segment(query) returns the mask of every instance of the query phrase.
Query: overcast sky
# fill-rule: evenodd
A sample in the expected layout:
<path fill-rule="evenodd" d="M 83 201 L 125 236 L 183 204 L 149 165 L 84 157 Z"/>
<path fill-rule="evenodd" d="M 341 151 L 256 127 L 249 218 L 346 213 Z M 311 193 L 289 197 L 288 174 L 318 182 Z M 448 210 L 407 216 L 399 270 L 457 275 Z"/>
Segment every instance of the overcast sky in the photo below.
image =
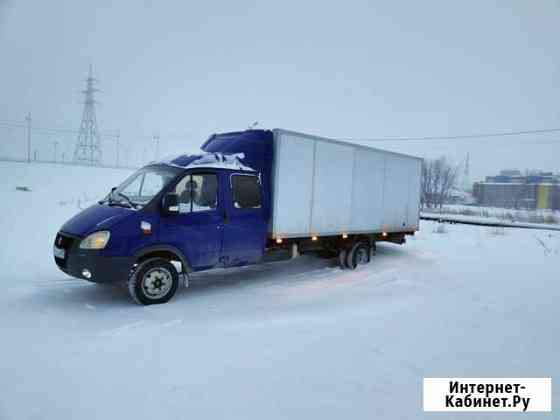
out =
<path fill-rule="evenodd" d="M 153 158 L 153 133 L 161 134 L 161 154 L 195 151 L 210 133 L 243 129 L 256 120 L 262 128 L 279 127 L 342 139 L 394 136 L 427 136 L 560 127 L 560 1 L 389 1 L 216 1 L 0 0 L 0 122 L 21 121 L 29 110 L 36 126 L 78 129 L 82 110 L 80 95 L 90 62 L 99 81 L 97 117 L 101 131 L 120 130 L 124 153 L 132 161 Z M 507 168 L 560 170 L 560 133 L 548 135 L 456 142 L 443 141 L 371 144 L 426 157 L 445 155 L 459 163 L 470 150 L 473 179 Z M 0 155 L 25 155 L 24 131 L 0 126 Z M 51 153 L 52 142 L 59 141 L 59 150 L 71 155 L 75 140 L 74 135 L 33 135 L 34 147 L 44 156 Z M 104 143 L 105 160 L 114 160 L 114 145 L 108 140 Z"/>

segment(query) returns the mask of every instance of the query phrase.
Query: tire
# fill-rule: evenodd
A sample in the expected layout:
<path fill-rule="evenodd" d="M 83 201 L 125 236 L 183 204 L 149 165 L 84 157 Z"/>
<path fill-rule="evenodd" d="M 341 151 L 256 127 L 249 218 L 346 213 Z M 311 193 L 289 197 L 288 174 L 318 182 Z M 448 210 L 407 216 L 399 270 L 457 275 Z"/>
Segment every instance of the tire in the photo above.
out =
<path fill-rule="evenodd" d="M 356 242 L 351 248 L 346 257 L 346 267 L 352 270 L 356 269 L 358 265 L 367 264 L 370 260 L 370 248 L 363 242 Z"/>
<path fill-rule="evenodd" d="M 173 264 L 167 260 L 162 258 L 153 258 L 145 261 L 139 265 L 131 276 L 128 281 L 128 289 L 131 296 L 136 303 L 144 305 L 159 304 L 168 302 L 175 294 L 179 284 L 179 275 Z"/>
<path fill-rule="evenodd" d="M 341 269 L 345 269 L 347 268 L 346 263 L 347 249 L 345 248 L 340 248 L 339 251 L 338 258 L 338 262 Z"/>
<path fill-rule="evenodd" d="M 371 258 L 375 256 L 377 251 L 376 244 L 377 243 L 373 242 L 371 243 L 370 252 L 370 260 L 371 262 Z"/>

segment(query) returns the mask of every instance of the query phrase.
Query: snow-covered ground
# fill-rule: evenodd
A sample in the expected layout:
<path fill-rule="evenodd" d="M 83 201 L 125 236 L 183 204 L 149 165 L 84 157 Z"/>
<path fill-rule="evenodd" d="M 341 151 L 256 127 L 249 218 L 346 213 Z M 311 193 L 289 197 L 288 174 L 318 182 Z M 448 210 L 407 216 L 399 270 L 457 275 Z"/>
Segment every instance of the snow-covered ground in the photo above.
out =
<path fill-rule="evenodd" d="M 331 261 L 305 256 L 297 260 L 195 275 L 189 289 L 184 289 L 167 305 L 144 307 L 132 304 L 125 290 L 94 285 L 67 277 L 56 268 L 51 255 L 52 240 L 60 225 L 81 207 L 103 195 L 129 172 L 105 169 L 0 163 L 1 189 L 0 226 L 4 242 L 0 255 L 2 269 L 0 303 L 0 419 L 129 419 L 226 418 L 231 419 L 310 418 L 331 419 L 496 418 L 495 414 L 482 413 L 436 416 L 422 412 L 422 377 L 553 377 L 553 411 L 560 393 L 554 383 L 560 376 L 558 320 L 560 316 L 560 233 L 511 229 L 503 232 L 475 226 L 450 225 L 440 234 L 432 222 L 422 223 L 421 232 L 404 246 L 380 244 L 374 262 L 353 272 L 341 270 Z M 31 187 L 31 192 L 15 191 L 19 185 Z M 554 418 L 547 414 L 533 414 L 532 418 Z"/>
<path fill-rule="evenodd" d="M 447 216 L 461 216 L 479 218 L 483 218 L 483 220 L 498 221 L 512 223 L 525 223 L 549 225 L 560 225 L 560 211 L 556 210 L 544 209 L 525 210 L 523 209 L 510 209 L 469 205 L 455 204 L 451 205 L 444 205 L 442 209 L 433 209 L 424 208 L 422 212 L 428 215 L 439 214 Z"/>
<path fill-rule="evenodd" d="M 422 219 L 443 222 L 455 222 L 469 224 L 477 224 L 491 226 L 497 225 L 495 226 L 514 228 L 527 228 L 552 231 L 560 231 L 560 224 L 555 224 L 535 223 L 519 222 L 515 220 L 511 220 L 494 217 L 480 216 L 473 216 L 449 213 L 441 212 L 443 213 L 433 213 L 422 211 L 420 214 Z"/>

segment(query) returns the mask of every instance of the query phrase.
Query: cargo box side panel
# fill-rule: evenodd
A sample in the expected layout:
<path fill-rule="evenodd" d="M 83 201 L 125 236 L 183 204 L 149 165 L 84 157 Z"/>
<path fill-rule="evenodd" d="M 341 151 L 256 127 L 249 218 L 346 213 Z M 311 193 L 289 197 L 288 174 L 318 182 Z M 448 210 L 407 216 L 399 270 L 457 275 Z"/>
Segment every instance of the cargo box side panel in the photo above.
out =
<path fill-rule="evenodd" d="M 408 224 L 409 175 L 409 169 L 410 161 L 406 158 L 393 155 L 386 155 L 385 162 L 384 202 L 383 221 L 383 230 L 389 232 L 406 230 Z"/>
<path fill-rule="evenodd" d="M 311 227 L 311 233 L 315 235 L 322 235 L 337 234 L 348 231 L 350 227 L 350 219 L 352 188 L 352 176 L 354 151 L 352 147 L 324 141 L 315 141 L 315 165 Z"/>
<path fill-rule="evenodd" d="M 410 166 L 409 177 L 409 187 L 408 210 L 408 227 L 412 230 L 418 230 L 419 226 L 420 198 L 421 164 L 422 164 L 420 160 L 411 160 L 409 164 Z"/>
<path fill-rule="evenodd" d="M 383 197 L 385 162 L 385 154 L 377 151 L 370 151 L 359 149 L 355 150 L 352 190 L 352 200 L 351 223 L 350 232 L 381 231 L 382 227 L 383 205 Z"/>
<path fill-rule="evenodd" d="M 273 173 L 273 236 L 285 237 L 290 236 L 307 235 L 310 230 L 309 224 L 310 220 L 312 195 L 312 184 L 314 153 L 314 143 L 287 133 L 277 133 L 274 140 L 275 150 L 275 169 Z"/>

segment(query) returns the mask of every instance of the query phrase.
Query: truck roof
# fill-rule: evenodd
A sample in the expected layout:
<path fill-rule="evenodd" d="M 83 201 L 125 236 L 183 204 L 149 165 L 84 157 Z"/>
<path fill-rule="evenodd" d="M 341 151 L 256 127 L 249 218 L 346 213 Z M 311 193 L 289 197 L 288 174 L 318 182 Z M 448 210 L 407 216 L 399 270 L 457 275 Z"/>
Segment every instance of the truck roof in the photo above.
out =
<path fill-rule="evenodd" d="M 315 140 L 319 140 L 344 145 L 351 146 L 359 149 L 368 150 L 372 150 L 385 153 L 414 159 L 423 160 L 423 158 L 416 156 L 398 152 L 391 151 L 384 149 L 369 146 L 341 139 L 334 139 L 290 130 L 281 128 L 275 128 L 271 130 L 267 129 L 250 129 L 243 131 L 226 132 L 224 133 L 214 134 L 203 144 L 202 149 L 216 137 L 226 139 L 242 135 L 247 139 L 258 138 L 260 133 L 282 133 L 295 135 L 299 137 L 304 137 Z"/>
<path fill-rule="evenodd" d="M 363 150 L 372 150 L 388 154 L 421 160 L 422 158 L 341 140 L 337 140 L 288 130 L 276 128 L 272 130 L 257 129 L 229 132 L 211 135 L 201 146 L 202 151 L 198 154 L 183 154 L 160 160 L 159 163 L 186 169 L 197 168 L 213 168 L 255 172 L 259 172 L 262 165 L 261 161 L 266 153 L 266 147 L 262 141 L 271 142 L 273 137 L 278 134 L 290 134 L 306 138 L 344 145 Z"/>

